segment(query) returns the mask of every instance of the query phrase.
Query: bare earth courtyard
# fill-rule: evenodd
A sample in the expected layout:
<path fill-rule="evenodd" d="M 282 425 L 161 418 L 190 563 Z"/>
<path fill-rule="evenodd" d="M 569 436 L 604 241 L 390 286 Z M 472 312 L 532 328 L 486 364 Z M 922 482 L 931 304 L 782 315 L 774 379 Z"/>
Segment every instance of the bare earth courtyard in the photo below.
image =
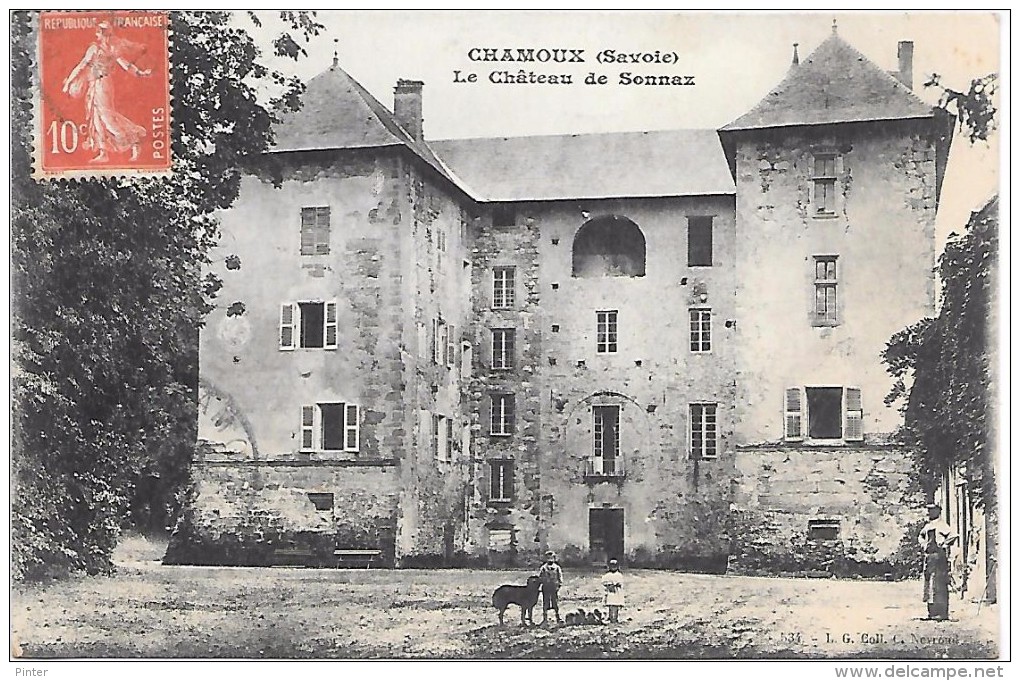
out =
<path fill-rule="evenodd" d="M 924 610 L 918 581 L 886 582 L 716 576 L 648 570 L 627 571 L 624 621 L 615 626 L 522 627 L 515 605 L 507 613 L 507 627 L 499 629 L 490 592 L 502 583 L 524 583 L 528 571 L 468 570 L 348 570 L 164 567 L 144 551 L 122 551 L 117 574 L 19 587 L 12 593 L 12 637 L 24 657 L 363 658 L 947 658 L 989 658 L 997 656 L 998 607 L 953 601 L 952 621 L 939 623 L 919 619 Z M 563 612 L 600 607 L 600 573 L 567 570 L 561 595 Z"/>

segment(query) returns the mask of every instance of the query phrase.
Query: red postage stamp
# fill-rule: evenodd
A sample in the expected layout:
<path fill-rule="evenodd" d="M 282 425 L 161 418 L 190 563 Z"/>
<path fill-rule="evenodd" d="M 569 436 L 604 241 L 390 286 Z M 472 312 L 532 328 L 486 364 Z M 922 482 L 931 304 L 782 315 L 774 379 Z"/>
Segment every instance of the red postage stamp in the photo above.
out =
<path fill-rule="evenodd" d="M 97 11 L 93 12 L 42 12 L 39 18 L 39 99 L 37 103 L 35 138 L 35 169 L 37 177 L 96 177 L 120 175 L 160 175 L 171 170 L 171 110 L 169 56 L 169 19 L 166 11 Z"/>

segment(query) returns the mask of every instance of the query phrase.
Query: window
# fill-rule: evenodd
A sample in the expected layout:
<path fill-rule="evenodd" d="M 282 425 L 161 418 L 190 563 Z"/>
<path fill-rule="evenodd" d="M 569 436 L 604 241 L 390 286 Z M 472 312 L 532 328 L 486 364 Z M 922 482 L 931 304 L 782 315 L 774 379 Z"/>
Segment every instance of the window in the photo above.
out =
<path fill-rule="evenodd" d="M 515 333 L 515 329 L 492 329 L 492 368 L 501 370 L 512 369 L 514 365 L 514 355 Z"/>
<path fill-rule="evenodd" d="M 301 211 L 301 255 L 329 255 L 330 225 L 330 207 L 304 207 Z"/>
<path fill-rule="evenodd" d="M 572 249 L 572 277 L 605 277 L 609 276 L 640 277 L 645 275 L 646 261 L 646 240 L 638 225 L 626 217 L 618 215 L 610 215 L 592 219 L 582 225 L 574 237 Z"/>
<path fill-rule="evenodd" d="M 310 492 L 306 495 L 317 511 L 332 511 L 334 506 L 334 497 L 333 493 L 322 493 Z"/>
<path fill-rule="evenodd" d="M 717 419 L 717 404 L 690 404 L 690 445 L 692 458 L 699 459 L 711 459 L 717 457 L 717 442 L 718 438 Z"/>
<path fill-rule="evenodd" d="M 515 399 L 513 394 L 504 394 L 493 394 L 491 397 L 491 415 L 490 434 L 498 436 L 507 436 L 512 434 L 514 429 L 515 407 Z"/>
<path fill-rule="evenodd" d="M 511 266 L 493 268 L 493 307 L 501 309 L 513 308 L 515 303 L 515 268 Z"/>
<path fill-rule="evenodd" d="M 488 547 L 490 551 L 497 552 L 504 552 L 513 550 L 514 546 L 514 531 L 510 529 L 490 529 L 488 533 Z"/>
<path fill-rule="evenodd" d="M 280 323 L 280 350 L 291 350 L 297 347 L 334 349 L 338 348 L 338 330 L 337 303 L 332 302 L 310 302 L 286 303 L 281 306 Z"/>
<path fill-rule="evenodd" d="M 516 225 L 516 212 L 513 206 L 505 205 L 496 205 L 493 210 L 493 227 L 510 227 Z"/>
<path fill-rule="evenodd" d="M 837 256 L 814 256 L 815 271 L 814 292 L 814 325 L 829 326 L 838 324 L 837 291 Z"/>
<path fill-rule="evenodd" d="M 693 352 L 707 352 L 711 351 L 711 310 L 703 308 L 689 309 L 690 317 L 690 350 Z"/>
<path fill-rule="evenodd" d="M 835 215 L 836 158 L 835 154 L 827 153 L 814 155 L 814 172 L 812 180 L 813 186 L 813 200 L 815 207 L 815 213 L 819 215 Z"/>
<path fill-rule="evenodd" d="M 439 461 L 447 462 L 451 460 L 453 451 L 452 444 L 452 426 L 451 419 L 441 415 L 433 415 L 432 422 L 432 447 L 434 457 Z"/>
<path fill-rule="evenodd" d="M 801 440 L 805 438 L 804 425 L 804 406 L 807 411 L 807 437 L 814 440 L 832 440 L 859 441 L 863 440 L 863 419 L 862 396 L 860 388 L 854 387 L 796 387 L 787 389 L 785 393 L 785 431 L 784 435 L 786 440 Z"/>
<path fill-rule="evenodd" d="M 692 267 L 699 266 L 711 267 L 713 263 L 713 216 L 690 216 L 688 220 L 688 266 Z"/>
<path fill-rule="evenodd" d="M 609 475 L 619 472 L 619 462 L 620 444 L 619 440 L 620 406 L 593 406 L 593 418 L 594 448 L 592 466 L 592 473 L 596 474 Z"/>
<path fill-rule="evenodd" d="M 359 409 L 357 405 L 340 402 L 330 402 L 306 405 L 301 408 L 301 451 L 335 451 L 358 452 L 360 443 L 359 422 Z"/>
<path fill-rule="evenodd" d="M 438 318 L 433 320 L 432 337 L 432 354 L 433 362 L 438 365 L 442 365 L 446 363 L 446 358 L 449 342 L 447 325 L 443 320 Z"/>
<path fill-rule="evenodd" d="M 813 519 L 808 521 L 808 538 L 812 540 L 838 540 L 840 531 L 840 521 L 827 519 Z"/>
<path fill-rule="evenodd" d="M 618 311 L 612 310 L 608 311 L 596 311 L 597 353 L 616 353 L 618 348 L 617 337 Z"/>
<path fill-rule="evenodd" d="M 472 344 L 465 340 L 461 345 L 461 379 L 468 379 L 471 377 L 473 354 Z"/>
<path fill-rule="evenodd" d="M 436 227 L 436 234 L 437 250 L 441 253 L 446 252 L 447 248 L 447 243 L 446 232 L 443 227 Z"/>
<path fill-rule="evenodd" d="M 512 460 L 495 460 L 489 462 L 490 468 L 490 501 L 512 501 L 514 493 L 514 465 Z"/>
<path fill-rule="evenodd" d="M 841 439 L 843 434 L 842 425 L 842 388 L 819 387 L 806 389 L 808 412 L 808 436 L 813 439 Z"/>

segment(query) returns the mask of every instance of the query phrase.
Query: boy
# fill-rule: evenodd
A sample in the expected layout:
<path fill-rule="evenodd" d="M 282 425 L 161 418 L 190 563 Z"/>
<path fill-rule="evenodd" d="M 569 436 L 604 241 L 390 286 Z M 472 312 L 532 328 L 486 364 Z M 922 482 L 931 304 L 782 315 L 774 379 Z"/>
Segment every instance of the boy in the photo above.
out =
<path fill-rule="evenodd" d="M 562 623 L 558 606 L 558 592 L 563 580 L 561 567 L 557 563 L 555 554 L 552 550 L 545 552 L 545 562 L 539 570 L 539 578 L 542 586 L 543 604 L 543 625 L 547 622 L 547 613 L 549 609 L 553 609 L 555 614 L 557 623 Z"/>

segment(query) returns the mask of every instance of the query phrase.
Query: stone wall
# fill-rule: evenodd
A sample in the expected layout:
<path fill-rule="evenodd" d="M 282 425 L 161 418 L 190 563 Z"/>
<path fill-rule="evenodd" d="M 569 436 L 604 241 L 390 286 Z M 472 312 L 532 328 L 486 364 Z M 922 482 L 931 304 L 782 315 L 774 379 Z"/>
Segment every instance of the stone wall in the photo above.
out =
<path fill-rule="evenodd" d="M 392 566 L 395 560 L 394 539 L 400 493 L 397 471 L 394 466 L 368 466 L 337 462 L 326 464 L 277 463 L 261 465 L 213 460 L 196 460 L 193 469 L 193 497 L 170 542 L 166 562 L 179 564 L 268 565 L 292 562 L 315 565 L 333 565 L 333 549 L 381 550 L 381 564 Z M 309 495 L 332 494 L 331 504 L 320 498 L 318 508 Z"/>
<path fill-rule="evenodd" d="M 464 265 L 468 236 L 466 211 L 436 176 L 392 149 L 312 153 L 271 159 L 276 177 L 245 177 L 236 206 L 222 215 L 222 244 L 213 254 L 212 270 L 222 278 L 221 303 L 209 316 L 200 338 L 200 456 L 193 474 L 193 521 L 189 542 L 236 536 L 246 547 L 253 536 L 274 535 L 276 543 L 314 536 L 322 551 L 329 542 L 381 545 L 390 562 L 445 559 L 463 547 L 466 531 L 461 437 L 455 437 L 451 462 L 437 462 L 430 430 L 423 430 L 423 413 L 447 416 L 458 434 L 468 423 L 460 404 L 460 372 L 432 361 L 430 339 L 419 334 L 420 325 L 440 317 L 459 333 L 468 325 L 469 271 Z M 302 449 L 302 406 L 331 402 L 359 405 L 359 446 L 357 452 Z M 302 301 L 337 301 L 337 348 L 280 348 L 281 304 Z M 301 208 L 310 206 L 330 206 L 329 254 L 301 255 Z M 335 494 L 336 504 L 332 517 L 308 512 L 307 491 Z M 241 487 L 253 471 L 275 471 L 272 487 Z M 220 517 L 205 512 L 225 503 L 255 510 Z M 227 313 L 235 302 L 243 304 L 244 314 Z"/>
<path fill-rule="evenodd" d="M 916 535 L 926 518 L 922 496 L 908 452 L 889 445 L 864 445 L 857 447 L 808 448 L 772 447 L 740 448 L 737 452 L 730 531 L 731 541 L 729 570 L 744 573 L 813 573 L 873 576 L 904 576 L 916 570 L 918 554 Z"/>
<path fill-rule="evenodd" d="M 540 502 L 539 440 L 542 430 L 538 376 L 543 369 L 540 363 L 542 345 L 538 248 L 541 236 L 539 224 L 526 212 L 514 207 L 513 226 L 494 226 L 492 209 L 482 211 L 475 222 L 471 277 L 473 316 L 471 329 L 472 355 L 471 379 L 465 397 L 473 416 L 472 433 L 473 484 L 470 501 L 471 531 L 467 551 L 492 565 L 513 565 L 520 561 L 533 560 L 541 547 L 539 533 Z M 491 434 L 491 400 L 494 393 L 514 394 L 514 429 L 509 436 Z M 495 460 L 513 461 L 513 499 L 510 503 L 489 499 L 491 464 Z M 493 267 L 514 266 L 514 304 L 505 310 L 493 306 Z M 514 328 L 513 365 L 511 369 L 494 369 L 492 359 L 492 332 L 494 328 Z M 503 541 L 509 532 L 509 542 Z"/>
<path fill-rule="evenodd" d="M 467 532 L 465 497 L 470 467 L 469 453 L 464 451 L 464 432 L 471 420 L 462 404 L 462 340 L 470 334 L 471 313 L 469 251 L 471 240 L 468 210 L 439 185 L 433 176 L 406 162 L 402 166 L 409 238 L 404 261 L 406 301 L 405 310 L 404 404 L 410 448 L 401 471 L 402 496 L 398 540 L 401 566 L 445 566 L 464 551 Z M 433 416 L 445 416 L 453 433 L 451 450 L 444 461 L 436 456 Z M 435 361 L 432 335 L 433 320 L 441 319 L 445 324 L 454 356 Z"/>
<path fill-rule="evenodd" d="M 632 564 L 721 570 L 725 565 L 728 496 L 732 467 L 731 434 L 733 426 L 733 335 L 727 322 L 733 316 L 733 231 L 732 196 L 677 199 L 617 200 L 515 204 L 516 225 L 492 228 L 489 216 L 481 220 L 474 258 L 476 330 L 475 376 L 471 388 L 472 408 L 477 415 L 475 453 L 479 466 L 472 515 L 474 548 L 493 562 L 536 561 L 547 547 L 561 552 L 565 561 L 586 564 L 606 558 L 590 551 L 589 510 L 607 508 L 623 509 L 625 559 Z M 647 244 L 645 276 L 572 277 L 572 246 L 576 232 L 589 220 L 615 215 L 638 224 Z M 585 474 L 593 449 L 592 406 L 609 404 L 621 407 L 621 455 L 626 474 L 609 479 Z M 697 460 L 690 455 L 688 441 L 690 403 L 716 403 L 720 434 L 718 459 Z M 687 267 L 687 216 L 707 216 L 714 219 L 713 267 Z M 488 436 L 488 394 L 499 389 L 517 394 L 517 432 L 510 438 Z M 489 460 L 510 457 L 515 462 L 516 494 L 512 503 L 488 501 Z M 516 266 L 519 308 L 505 311 L 490 308 L 492 266 Z M 516 364 L 512 371 L 490 369 L 491 327 L 517 328 Z M 712 308 L 712 350 L 703 354 L 690 352 L 689 306 Z M 619 310 L 619 352 L 608 354 L 595 352 L 596 310 Z M 489 551 L 487 530 L 513 531 L 514 544 L 506 551 Z"/>
<path fill-rule="evenodd" d="M 738 443 L 776 442 L 783 438 L 783 389 L 799 386 L 852 386 L 862 388 L 865 433 L 893 433 L 902 421 L 898 412 L 882 402 L 892 383 L 881 362 L 881 354 L 892 334 L 934 312 L 934 296 L 936 178 L 934 128 L 902 121 L 822 126 L 742 133 L 736 136 L 737 229 L 736 282 L 739 406 Z M 837 256 L 838 324 L 827 326 L 813 324 L 815 255 Z M 820 216 L 812 194 L 815 153 L 828 152 L 836 154 L 834 213 Z"/>

